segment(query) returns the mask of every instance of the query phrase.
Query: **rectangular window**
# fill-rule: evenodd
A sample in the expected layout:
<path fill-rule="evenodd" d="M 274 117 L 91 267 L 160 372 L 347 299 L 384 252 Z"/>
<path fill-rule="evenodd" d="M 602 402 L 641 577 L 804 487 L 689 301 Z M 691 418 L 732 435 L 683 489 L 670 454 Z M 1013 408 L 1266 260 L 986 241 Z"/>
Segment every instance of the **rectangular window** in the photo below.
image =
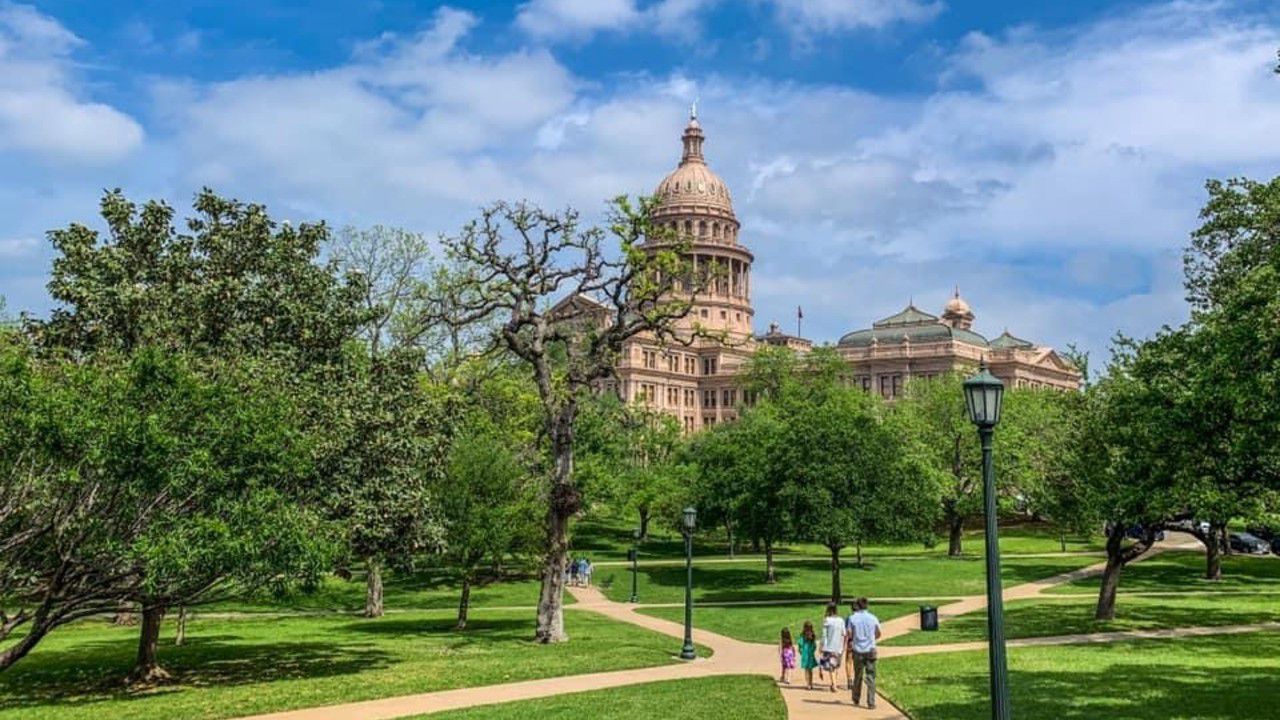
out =
<path fill-rule="evenodd" d="M 716 375 L 716 359 L 712 358 L 705 358 L 703 361 L 703 375 Z"/>
<path fill-rule="evenodd" d="M 895 374 L 892 378 L 892 397 L 898 397 L 901 393 L 903 376 L 900 374 Z"/>
<path fill-rule="evenodd" d="M 736 391 L 732 389 L 725 389 L 723 392 L 723 407 L 729 408 L 734 406 L 736 402 Z"/>

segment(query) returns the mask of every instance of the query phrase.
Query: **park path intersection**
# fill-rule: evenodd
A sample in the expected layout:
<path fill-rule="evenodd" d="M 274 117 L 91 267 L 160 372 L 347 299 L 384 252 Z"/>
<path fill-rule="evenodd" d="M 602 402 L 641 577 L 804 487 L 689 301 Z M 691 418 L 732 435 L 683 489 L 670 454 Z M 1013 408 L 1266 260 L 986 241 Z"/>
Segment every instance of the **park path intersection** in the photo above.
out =
<path fill-rule="evenodd" d="M 773 644 L 749 643 L 697 628 L 693 632 L 693 641 L 714 651 L 711 657 L 683 663 L 647 668 L 555 677 L 488 686 L 464 688 L 265 714 L 240 720 L 382 720 L 654 682 L 726 675 L 778 675 L 777 649 Z M 881 695 L 874 710 L 852 705 L 848 690 L 806 690 L 801 684 L 779 685 L 790 720 L 822 720 L 840 718 L 847 720 L 911 720 Z M 1009 647 L 1086 643 L 1211 634 L 1230 634 L 1280 628 L 1280 622 L 1252 625 L 1086 634 L 1009 641 Z M 648 606 L 609 601 L 597 588 L 569 588 L 578 602 L 567 610 L 593 612 L 676 638 L 683 638 L 682 624 L 636 612 Z M 1006 588 L 1003 594 L 1005 601 L 1035 598 L 1057 585 L 1101 573 L 1104 562 L 1038 581 Z M 928 653 L 985 649 L 985 642 L 881 647 L 881 658 Z M 941 619 L 983 610 L 986 606 L 986 596 L 967 596 L 937 608 Z M 883 623 L 884 641 L 916 630 L 917 618 L 911 614 Z M 1198 544 L 1192 539 L 1181 538 L 1155 546 L 1140 561 L 1168 549 L 1186 549 Z"/>

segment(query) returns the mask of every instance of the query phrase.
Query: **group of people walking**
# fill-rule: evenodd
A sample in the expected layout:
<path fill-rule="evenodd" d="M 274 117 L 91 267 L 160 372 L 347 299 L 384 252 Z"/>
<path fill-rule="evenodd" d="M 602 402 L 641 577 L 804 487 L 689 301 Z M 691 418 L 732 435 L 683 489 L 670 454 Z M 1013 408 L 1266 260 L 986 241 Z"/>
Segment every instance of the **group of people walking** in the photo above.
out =
<path fill-rule="evenodd" d="M 841 617 L 836 603 L 828 603 L 822 625 L 822 637 L 818 637 L 812 622 L 805 621 L 797 642 L 788 627 L 781 630 L 779 645 L 781 668 L 780 682 L 790 684 L 792 671 L 798 666 L 804 670 L 807 688 L 814 689 L 814 671 L 817 670 L 819 683 L 826 677 L 831 693 L 836 691 L 836 671 L 844 664 L 847 688 L 851 690 L 853 703 L 859 705 L 864 682 L 867 690 L 867 708 L 874 708 L 876 699 L 875 686 L 877 651 L 877 641 L 881 636 L 880 621 L 869 610 L 868 598 L 860 597 L 850 605 L 850 615 Z"/>
<path fill-rule="evenodd" d="M 571 586 L 582 586 L 586 587 L 591 585 L 591 576 L 594 568 L 591 562 L 585 557 L 578 557 L 570 560 L 566 571 L 568 584 Z"/>

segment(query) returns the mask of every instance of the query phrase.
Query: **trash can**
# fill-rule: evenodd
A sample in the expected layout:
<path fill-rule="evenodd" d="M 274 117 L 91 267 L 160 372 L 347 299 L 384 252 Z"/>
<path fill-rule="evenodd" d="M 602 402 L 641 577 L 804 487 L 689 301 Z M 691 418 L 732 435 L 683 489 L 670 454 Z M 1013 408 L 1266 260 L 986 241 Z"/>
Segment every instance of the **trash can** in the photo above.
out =
<path fill-rule="evenodd" d="M 920 630 L 925 631 L 938 631 L 938 612 L 936 607 L 927 605 L 921 605 L 919 611 Z"/>

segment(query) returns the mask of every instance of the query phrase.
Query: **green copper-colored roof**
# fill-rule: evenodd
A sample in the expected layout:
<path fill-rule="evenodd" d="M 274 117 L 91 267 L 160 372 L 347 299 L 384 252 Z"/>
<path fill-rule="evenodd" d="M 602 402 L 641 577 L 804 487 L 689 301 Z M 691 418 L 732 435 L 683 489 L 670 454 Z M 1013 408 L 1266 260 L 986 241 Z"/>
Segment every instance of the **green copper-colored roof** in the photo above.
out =
<path fill-rule="evenodd" d="M 908 305 L 908 307 L 898 313 L 873 323 L 873 328 L 894 327 L 927 323 L 934 323 L 938 321 L 938 317 L 922 311 L 912 305 Z"/>
<path fill-rule="evenodd" d="M 990 342 L 991 348 L 1006 349 L 1031 349 L 1035 347 L 1033 343 L 1011 335 L 1006 329 L 1000 336 Z"/>
<path fill-rule="evenodd" d="M 938 317 L 924 312 L 910 305 L 906 309 L 896 314 L 875 322 L 871 328 L 851 332 L 840 338 L 838 345 L 844 347 L 865 347 L 871 345 L 873 341 L 879 344 L 899 344 L 906 340 L 914 344 L 919 344 L 957 341 L 985 348 L 990 344 L 984 337 L 972 331 L 952 327 L 939 321 Z"/>

